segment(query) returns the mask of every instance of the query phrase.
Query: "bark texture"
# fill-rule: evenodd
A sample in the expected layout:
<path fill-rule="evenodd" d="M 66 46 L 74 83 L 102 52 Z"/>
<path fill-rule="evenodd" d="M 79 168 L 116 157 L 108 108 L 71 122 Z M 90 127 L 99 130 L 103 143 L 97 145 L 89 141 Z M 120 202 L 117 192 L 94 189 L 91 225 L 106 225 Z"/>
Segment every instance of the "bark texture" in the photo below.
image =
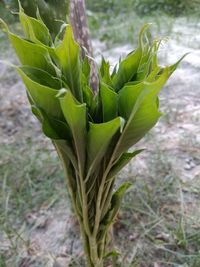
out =
<path fill-rule="evenodd" d="M 85 2 L 84 0 L 71 0 L 70 3 L 70 21 L 73 28 L 74 36 L 76 40 L 79 44 L 81 47 L 86 49 L 89 56 L 93 58 L 93 52 L 91 40 L 89 31 L 87 23 L 86 13 Z M 98 90 L 98 80 L 96 64 L 95 64 L 94 60 L 90 59 L 91 71 L 90 78 L 90 82 L 91 86 L 94 91 Z"/>

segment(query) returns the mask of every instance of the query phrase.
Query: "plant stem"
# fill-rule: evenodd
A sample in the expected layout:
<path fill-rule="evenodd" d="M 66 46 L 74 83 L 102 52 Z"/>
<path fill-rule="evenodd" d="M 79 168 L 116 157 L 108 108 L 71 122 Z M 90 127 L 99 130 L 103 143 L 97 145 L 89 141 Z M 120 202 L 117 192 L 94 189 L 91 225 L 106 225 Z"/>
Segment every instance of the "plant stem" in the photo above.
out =
<path fill-rule="evenodd" d="M 105 247 L 105 243 L 100 243 L 98 246 L 97 242 L 96 235 L 93 235 L 89 230 L 89 225 L 87 213 L 87 206 L 85 207 L 86 209 L 82 208 L 82 217 L 80 216 L 76 202 L 76 196 L 71 182 L 74 177 L 71 177 L 71 176 L 69 172 L 69 161 L 66 157 L 64 152 L 60 150 L 56 143 L 54 143 L 54 145 L 61 160 L 64 172 L 67 185 L 71 199 L 74 210 L 78 218 L 83 244 L 84 251 L 86 259 L 86 266 L 89 267 L 103 267 L 103 259 Z M 87 205 L 87 199 L 85 197 L 85 189 L 83 183 L 80 184 L 82 191 L 82 196 L 84 200 L 84 201 L 83 205 Z M 99 209 L 95 212 L 98 212 L 100 217 L 100 209 Z M 81 181 L 83 182 L 83 180 L 81 177 Z"/>
<path fill-rule="evenodd" d="M 103 267 L 103 257 L 99 258 L 97 254 L 98 254 L 98 249 L 96 245 L 94 246 L 89 245 L 89 249 L 90 251 L 88 254 L 88 250 L 85 249 L 86 260 L 87 265 L 85 266 L 90 267 Z"/>
<path fill-rule="evenodd" d="M 93 267 L 91 260 L 90 254 L 90 250 L 88 241 L 87 234 L 85 233 L 83 224 L 79 221 L 81 234 L 83 241 L 83 245 L 86 261 L 86 266 L 89 267 Z"/>

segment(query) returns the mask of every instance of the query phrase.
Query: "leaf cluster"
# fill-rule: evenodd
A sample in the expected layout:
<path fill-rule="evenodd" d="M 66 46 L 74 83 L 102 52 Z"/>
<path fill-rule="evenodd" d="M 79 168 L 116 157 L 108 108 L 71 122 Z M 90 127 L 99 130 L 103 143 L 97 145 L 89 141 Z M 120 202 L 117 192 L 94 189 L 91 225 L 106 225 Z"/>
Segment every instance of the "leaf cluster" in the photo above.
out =
<path fill-rule="evenodd" d="M 64 36 L 61 41 L 58 35 L 53 41 L 48 29 L 38 13 L 36 19 L 25 14 L 21 5 L 19 15 L 25 37 L 20 37 L 10 32 L 6 25 L 2 22 L 2 26 L 8 34 L 9 38 L 22 65 L 16 68 L 26 86 L 28 96 L 33 112 L 41 123 L 45 135 L 64 147 L 66 155 L 74 172 L 82 175 L 89 186 L 97 186 L 105 171 L 109 169 L 107 177 L 111 178 L 124 166 L 124 162 L 128 162 L 133 154 L 127 154 L 127 150 L 139 141 L 156 123 L 160 117 L 158 95 L 160 91 L 176 67 L 179 62 L 169 67 L 160 67 L 157 62 L 157 53 L 160 44 L 159 40 L 150 41 L 147 34 L 148 24 L 143 27 L 139 35 L 137 48 L 130 53 L 110 72 L 110 64 L 103 57 L 99 71 L 99 91 L 95 95 L 90 86 L 90 67 L 87 55 L 81 56 L 81 49 L 74 39 L 71 26 L 63 25 Z M 92 189 L 87 186 L 89 193 Z"/>
<path fill-rule="evenodd" d="M 157 40 L 151 41 L 147 32 L 150 24 L 144 25 L 139 34 L 137 47 L 116 65 L 111 72 L 109 63 L 103 58 L 98 70 L 99 82 L 99 90 L 95 94 L 90 85 L 90 66 L 87 54 L 74 39 L 71 25 L 64 24 L 54 40 L 38 11 L 37 18 L 27 16 L 20 4 L 19 17 L 24 33 L 24 38 L 11 32 L 5 23 L 1 21 L 2 28 L 8 35 L 10 41 L 22 65 L 15 67 L 25 84 L 32 111 L 41 123 L 44 134 L 52 140 L 63 163 L 69 189 L 75 209 L 85 233 L 89 241 L 93 266 L 103 266 L 97 264 L 104 255 L 106 237 L 108 229 L 113 222 L 118 211 L 123 194 L 130 186 L 129 182 L 124 184 L 113 194 L 113 190 L 116 174 L 134 157 L 143 150 L 128 152 L 128 149 L 135 145 L 157 122 L 160 117 L 158 95 L 170 76 L 176 68 L 180 61 L 168 67 L 159 66 L 157 60 L 157 54 L 161 41 Z"/>

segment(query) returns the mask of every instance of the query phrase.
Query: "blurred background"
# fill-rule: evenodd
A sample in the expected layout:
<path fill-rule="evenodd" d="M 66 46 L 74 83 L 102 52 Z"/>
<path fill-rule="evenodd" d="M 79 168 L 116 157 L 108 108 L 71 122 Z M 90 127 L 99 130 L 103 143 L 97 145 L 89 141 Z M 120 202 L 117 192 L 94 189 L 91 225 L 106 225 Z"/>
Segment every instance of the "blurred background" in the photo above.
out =
<path fill-rule="evenodd" d="M 118 61 L 119 57 L 123 57 L 136 46 L 139 28 L 146 22 L 152 22 L 152 36 L 163 39 L 159 56 L 161 64 L 173 63 L 186 52 L 190 52 L 168 82 L 160 96 L 160 104 L 163 115 L 156 127 L 137 146 L 146 150 L 119 174 L 118 183 L 125 180 L 131 181 L 134 185 L 124 199 L 121 211 L 114 228 L 115 244 L 118 251 L 117 266 L 124 267 L 200 267 L 200 261 L 200 71 L 200 0 L 86 0 L 88 24 L 90 29 L 95 59 L 98 64 L 102 55 L 114 65 Z M 1 62 L 0 67 L 0 267 L 50 267 L 83 266 L 83 255 L 80 243 L 77 223 L 72 213 L 66 190 L 61 166 L 50 142 L 41 132 L 39 124 L 32 115 L 26 98 L 25 89 L 15 70 Z M 23 0 L 22 4 L 28 15 L 35 16 L 37 5 L 43 19 L 54 36 L 59 30 L 61 24 L 65 19 L 69 4 L 63 0 Z M 8 23 L 11 30 L 21 34 L 17 14 L 17 0 L 0 0 L 0 17 Z M 0 59 L 15 63 L 17 60 L 5 34 L 0 31 Z"/>

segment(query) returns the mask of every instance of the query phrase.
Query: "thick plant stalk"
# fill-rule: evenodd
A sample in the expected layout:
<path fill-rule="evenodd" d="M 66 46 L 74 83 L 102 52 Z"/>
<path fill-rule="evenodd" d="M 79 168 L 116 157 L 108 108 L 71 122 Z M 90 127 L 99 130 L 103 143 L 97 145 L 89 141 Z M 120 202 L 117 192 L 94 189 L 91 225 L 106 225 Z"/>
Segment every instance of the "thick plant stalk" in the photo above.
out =
<path fill-rule="evenodd" d="M 88 211 L 86 211 L 86 221 L 87 219 L 86 226 L 84 221 L 81 217 L 76 203 L 76 197 L 74 193 L 72 184 L 71 183 L 74 177 L 71 176 L 69 172 L 69 163 L 68 159 L 66 159 L 65 153 L 62 153 L 62 152 L 57 145 L 56 142 L 53 142 L 60 159 L 61 160 L 64 172 L 67 186 L 72 202 L 73 207 L 76 214 L 79 222 L 80 228 L 83 244 L 86 260 L 87 267 L 103 267 L 103 259 L 104 253 L 106 249 L 106 237 L 101 241 L 99 245 L 97 245 L 97 241 L 96 230 L 92 233 L 90 229 L 88 229 L 88 224 L 89 224 L 87 216 Z M 96 214 L 100 214 L 100 209 L 98 209 L 97 211 L 96 209 Z M 87 208 L 87 203 L 85 203 L 85 204 Z"/>
<path fill-rule="evenodd" d="M 118 189 L 114 190 L 115 180 L 118 173 L 133 158 L 143 151 L 142 149 L 131 152 L 127 151 L 136 144 L 157 122 L 160 117 L 158 95 L 161 90 L 182 59 L 170 66 L 164 67 L 159 66 L 157 60 L 157 52 L 161 41 L 156 40 L 152 42 L 148 39 L 146 32 L 150 25 L 144 25 L 139 34 L 137 48 L 128 54 L 126 58 L 120 61 L 117 68 L 110 74 L 110 64 L 103 59 L 98 71 L 100 90 L 94 95 L 90 82 L 90 66 L 88 56 L 82 56 L 80 45 L 75 41 L 71 25 L 65 25 L 61 29 L 60 34 L 53 40 L 49 30 L 40 17 L 36 19 L 25 14 L 19 2 L 19 15 L 25 38 L 18 36 L 10 31 L 4 21 L 0 20 L 0 25 L 7 34 L 12 45 L 22 65 L 15 67 L 26 87 L 28 98 L 33 113 L 40 122 L 45 135 L 52 140 L 63 166 L 67 186 L 75 212 L 79 221 L 87 267 L 104 267 L 104 260 L 107 255 L 115 255 L 115 251 L 111 252 L 108 245 L 109 239 L 109 232 L 117 216 L 123 196 L 130 187 L 130 183 L 122 183 Z"/>
<path fill-rule="evenodd" d="M 95 63 L 93 59 L 93 50 L 89 30 L 87 23 L 86 13 L 85 2 L 84 0 L 70 0 L 70 20 L 73 30 L 74 36 L 79 45 L 87 50 L 87 52 L 90 57 L 89 61 L 91 66 L 90 81 L 91 86 L 95 92 L 98 90 L 98 79 L 97 68 Z"/>
<path fill-rule="evenodd" d="M 93 56 L 93 51 L 90 36 L 88 27 L 87 22 L 86 15 L 85 4 L 84 0 L 71 0 L 70 3 L 70 21 L 73 29 L 74 37 L 79 44 L 80 46 L 85 47 L 88 52 L 89 56 Z"/>

